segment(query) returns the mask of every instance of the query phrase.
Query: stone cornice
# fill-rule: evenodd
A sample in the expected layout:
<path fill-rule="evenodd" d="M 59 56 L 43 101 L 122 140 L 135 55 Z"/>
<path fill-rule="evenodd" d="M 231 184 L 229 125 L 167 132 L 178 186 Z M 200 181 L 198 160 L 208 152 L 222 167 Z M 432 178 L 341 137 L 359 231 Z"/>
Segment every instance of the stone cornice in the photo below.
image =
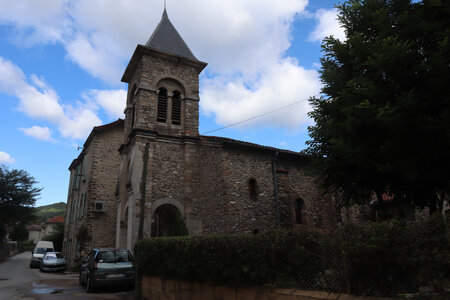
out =
<path fill-rule="evenodd" d="M 207 66 L 207 63 L 196 60 L 194 60 L 179 56 L 142 45 L 137 45 L 137 46 L 122 77 L 121 81 L 124 82 L 129 83 L 133 74 L 135 70 L 139 64 L 143 55 L 148 55 L 160 58 L 180 64 L 192 67 L 197 69 L 199 73 Z"/>

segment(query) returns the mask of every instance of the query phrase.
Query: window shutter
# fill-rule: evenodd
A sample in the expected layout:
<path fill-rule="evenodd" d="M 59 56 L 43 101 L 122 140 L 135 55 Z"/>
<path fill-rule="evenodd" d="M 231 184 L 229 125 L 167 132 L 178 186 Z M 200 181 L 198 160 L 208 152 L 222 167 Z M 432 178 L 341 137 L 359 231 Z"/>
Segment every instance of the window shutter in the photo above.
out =
<path fill-rule="evenodd" d="M 173 96 L 172 99 L 172 124 L 176 125 L 180 125 L 181 123 L 181 96 L 179 92 L 177 91 L 175 91 Z"/>
<path fill-rule="evenodd" d="M 167 90 L 163 88 L 159 89 L 158 99 L 157 116 L 157 121 L 160 122 L 166 122 L 167 118 Z"/>

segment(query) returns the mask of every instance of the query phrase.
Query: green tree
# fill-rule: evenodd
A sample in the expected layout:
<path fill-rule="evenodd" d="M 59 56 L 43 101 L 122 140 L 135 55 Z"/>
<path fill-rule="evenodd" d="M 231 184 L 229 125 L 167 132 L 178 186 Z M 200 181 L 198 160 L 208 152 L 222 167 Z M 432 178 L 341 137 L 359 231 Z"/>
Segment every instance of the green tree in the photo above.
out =
<path fill-rule="evenodd" d="M 18 170 L 14 169 L 10 170 L 4 165 L 0 165 L 0 226 L 3 226 L 7 224 L 13 224 L 18 221 L 25 222 L 33 219 L 33 206 L 42 189 L 35 187 L 36 180 L 25 171 L 23 170 Z"/>
<path fill-rule="evenodd" d="M 10 237 L 12 239 L 10 240 L 19 241 L 24 241 L 28 239 L 28 232 L 26 229 L 25 223 L 21 222 L 14 227 Z"/>
<path fill-rule="evenodd" d="M 321 178 L 321 183 L 327 192 L 340 192 L 343 205 L 366 202 L 374 191 L 381 203 L 383 192 L 394 196 L 394 201 L 405 201 L 419 207 L 427 206 L 433 211 L 442 206 L 442 202 L 450 187 L 450 7 L 447 1 L 439 0 L 412 1 L 408 0 L 350 0 L 338 6 L 340 21 L 346 31 L 347 40 L 341 41 L 331 37 L 324 39 L 322 46 L 324 55 L 321 59 L 322 67 L 320 73 L 323 84 L 322 97 L 309 99 L 314 109 L 310 114 L 316 124 L 308 129 L 311 137 L 306 152 L 313 156 L 312 170 Z"/>

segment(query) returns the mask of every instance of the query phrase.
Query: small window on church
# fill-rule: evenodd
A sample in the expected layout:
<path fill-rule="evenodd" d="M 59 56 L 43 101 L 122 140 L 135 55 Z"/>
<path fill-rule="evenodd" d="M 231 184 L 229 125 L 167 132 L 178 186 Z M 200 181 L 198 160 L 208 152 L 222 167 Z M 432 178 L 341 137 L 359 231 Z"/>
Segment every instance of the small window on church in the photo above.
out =
<path fill-rule="evenodd" d="M 135 122 L 135 107 L 133 107 L 130 112 L 131 116 L 131 130 L 133 130 Z"/>
<path fill-rule="evenodd" d="M 161 88 L 159 89 L 158 98 L 157 117 L 157 121 L 160 122 L 166 122 L 167 118 L 167 90 L 163 88 Z"/>
<path fill-rule="evenodd" d="M 254 199 L 255 201 L 257 198 L 257 183 L 255 179 L 253 178 L 251 178 L 248 183 L 249 194 L 250 198 Z"/>
<path fill-rule="evenodd" d="M 181 96 L 180 92 L 176 91 L 174 91 L 172 99 L 172 124 L 176 125 L 180 125 L 181 123 Z"/>
<path fill-rule="evenodd" d="M 305 223 L 304 216 L 305 210 L 305 206 L 304 202 L 301 198 L 297 198 L 295 202 L 295 210 L 296 224 L 303 224 Z"/>
<path fill-rule="evenodd" d="M 134 127 L 135 121 L 135 101 L 136 85 L 134 85 L 130 95 L 132 107 L 130 111 L 131 119 L 131 131 Z"/>

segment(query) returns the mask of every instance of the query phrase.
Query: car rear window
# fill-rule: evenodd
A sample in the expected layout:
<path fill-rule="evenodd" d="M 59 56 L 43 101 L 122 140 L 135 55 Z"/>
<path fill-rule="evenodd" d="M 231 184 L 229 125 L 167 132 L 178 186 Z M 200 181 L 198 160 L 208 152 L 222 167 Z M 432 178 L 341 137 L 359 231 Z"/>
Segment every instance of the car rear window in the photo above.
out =
<path fill-rule="evenodd" d="M 129 251 L 121 250 L 116 252 L 116 256 L 117 262 L 132 262 L 132 260 L 131 255 Z"/>
<path fill-rule="evenodd" d="M 47 253 L 46 256 L 46 258 L 51 259 L 63 258 L 63 257 L 62 253 Z"/>
<path fill-rule="evenodd" d="M 132 258 L 130 252 L 127 250 L 107 250 L 109 251 L 105 251 L 99 252 L 99 253 L 96 258 L 95 261 L 101 263 L 122 262 L 132 262 Z"/>

